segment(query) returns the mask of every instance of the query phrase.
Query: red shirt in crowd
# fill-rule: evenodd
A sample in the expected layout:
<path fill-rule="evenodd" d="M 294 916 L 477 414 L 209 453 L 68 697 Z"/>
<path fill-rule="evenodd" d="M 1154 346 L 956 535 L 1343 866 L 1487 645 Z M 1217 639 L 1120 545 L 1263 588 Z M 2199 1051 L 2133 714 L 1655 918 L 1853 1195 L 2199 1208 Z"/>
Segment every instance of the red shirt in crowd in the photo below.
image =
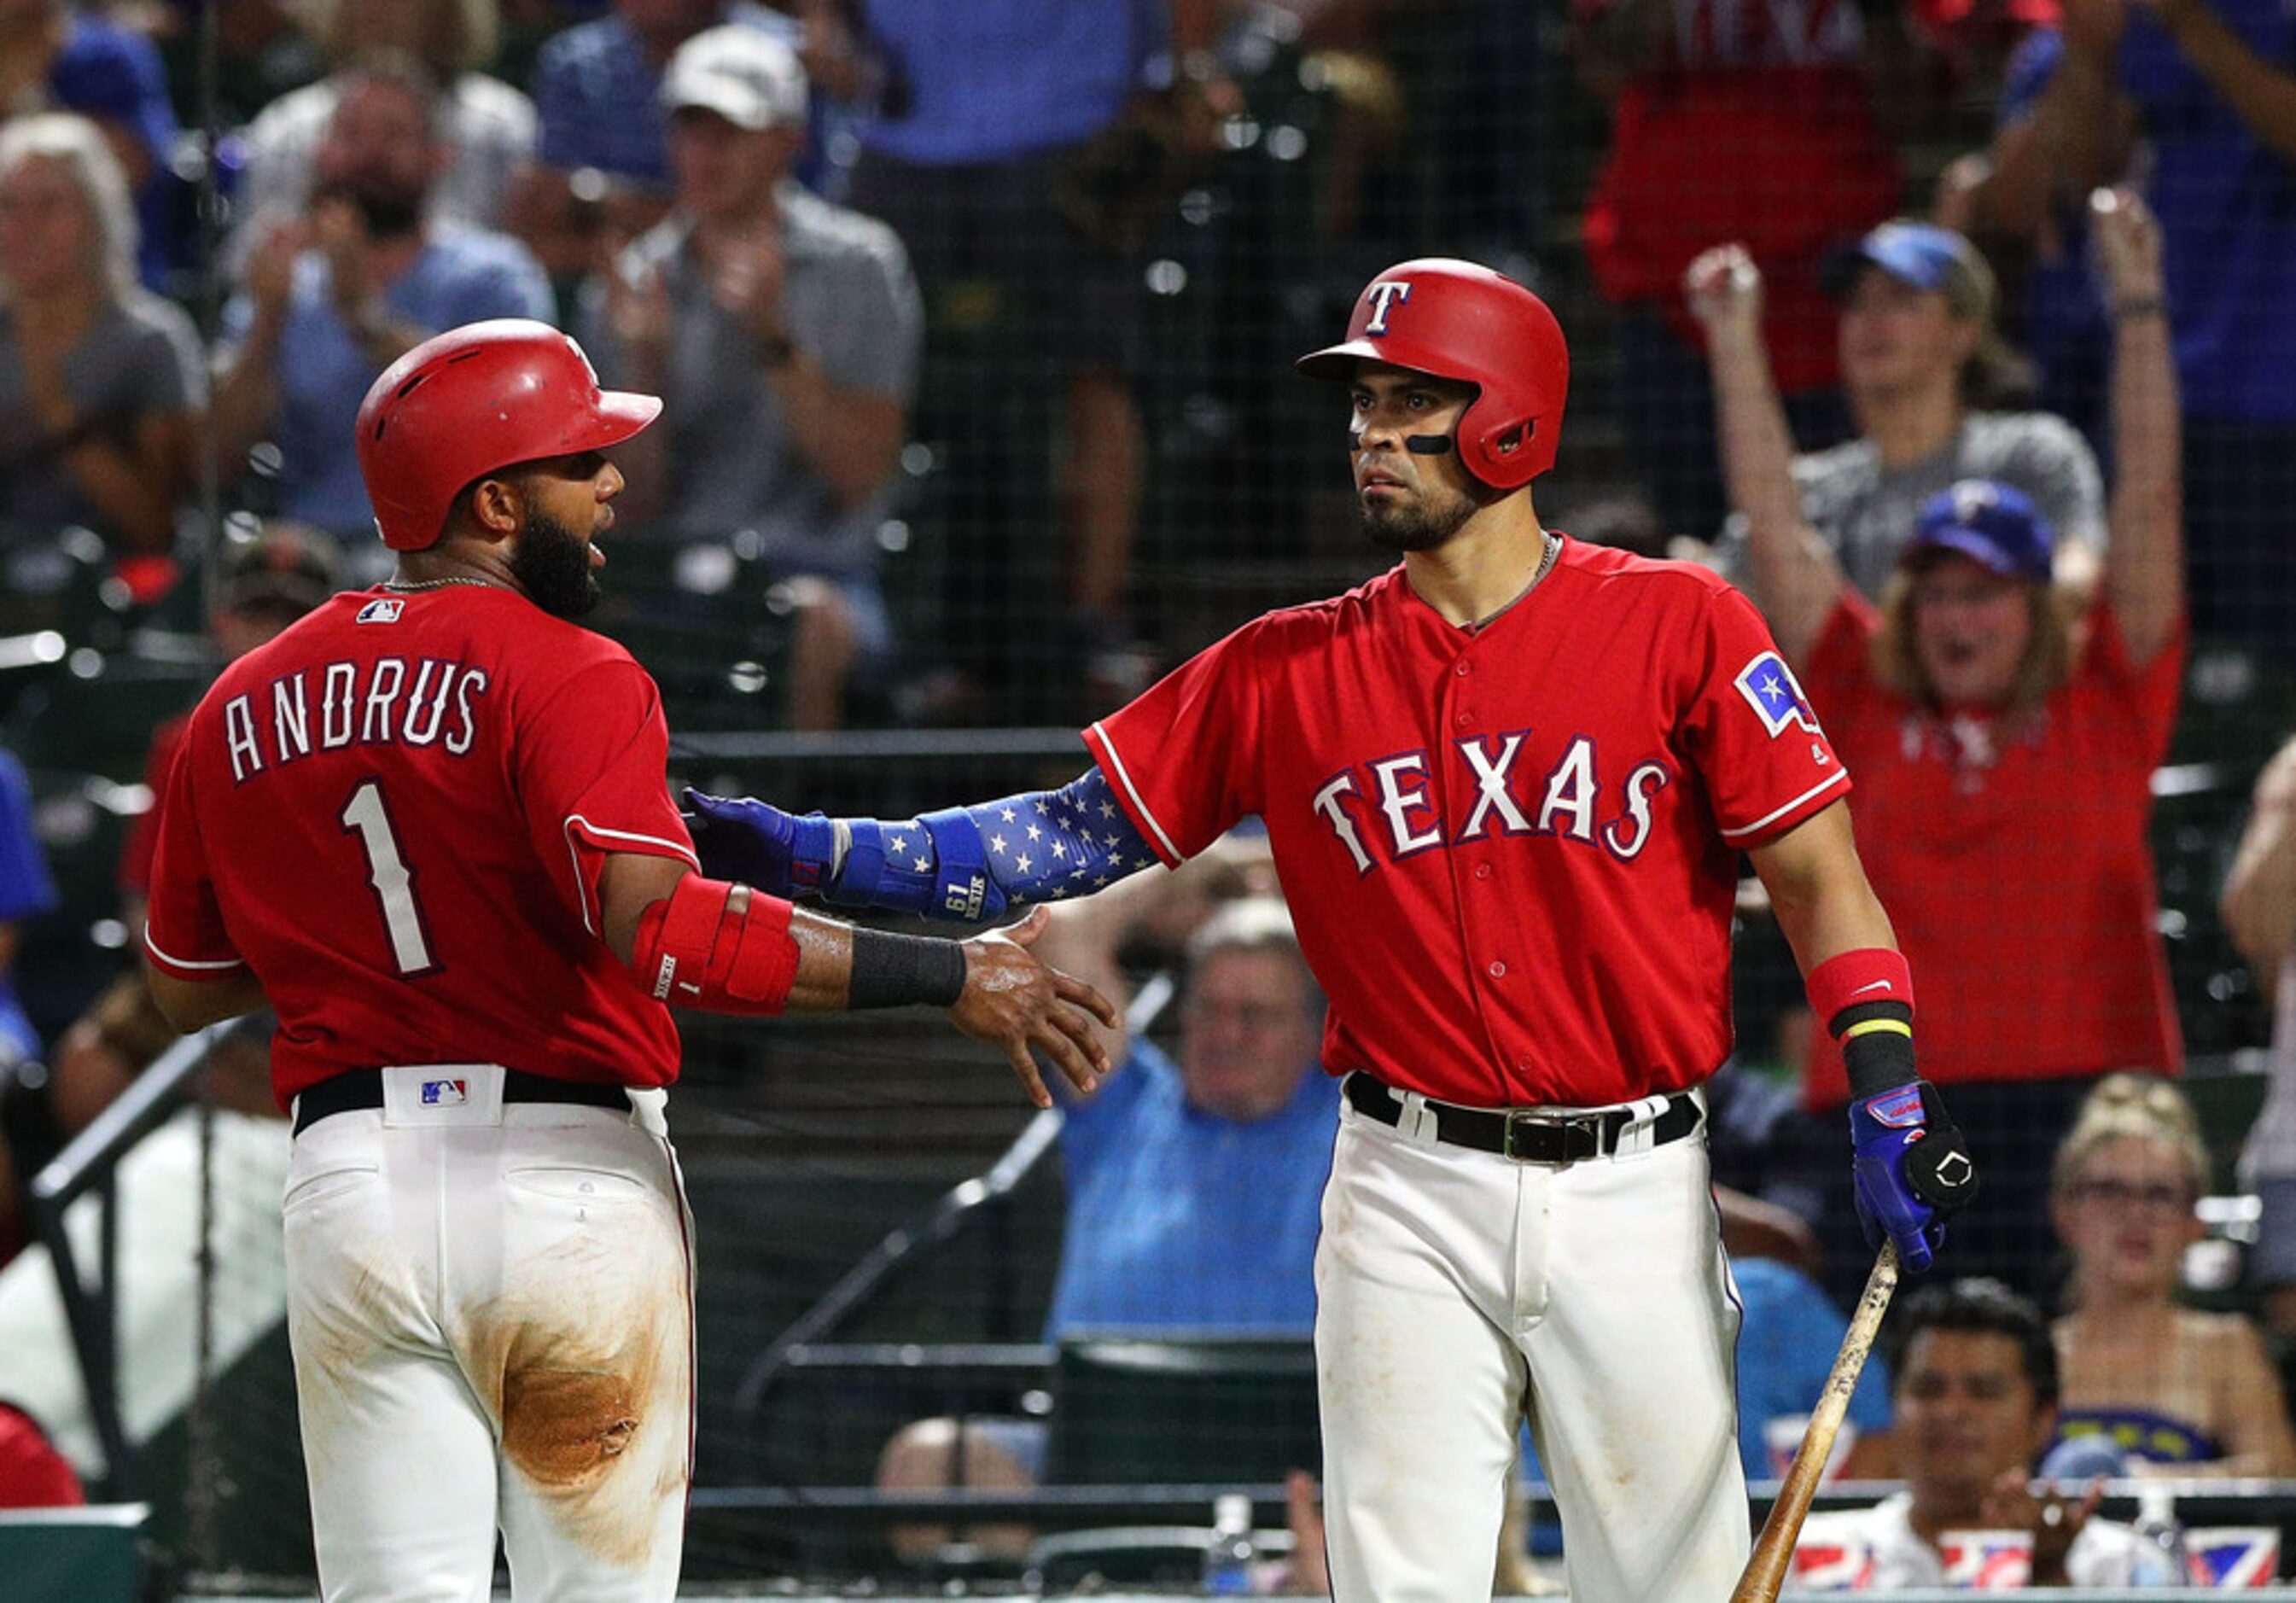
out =
<path fill-rule="evenodd" d="M 2120 1068 L 2179 1071 L 2183 1051 L 2157 921 L 2156 878 L 2149 845 L 2152 773 L 2165 755 L 2177 710 L 2185 651 L 2182 635 L 2140 668 L 2131 662 L 2110 609 L 2100 602 L 2089 614 L 2087 644 L 2071 676 L 2022 727 L 1980 713 L 1932 713 L 1882 688 L 1867 663 L 1879 615 L 1861 596 L 1847 588 L 1811 653 L 1806 687 L 1859 784 L 1854 814 L 1860 855 L 1915 975 L 1920 1069 L 1939 1084 L 2094 1075 Z M 1838 1050 L 1821 1024 L 1813 1024 L 1806 1089 L 1813 1106 L 1838 1106 L 1848 1095 Z"/>
<path fill-rule="evenodd" d="M 1613 304 L 1657 303 L 1687 344 L 1702 342 L 1685 304 L 1682 278 L 1692 259 L 1710 246 L 1741 241 L 1765 274 L 1765 333 L 1778 387 L 1790 395 L 1838 381 L 1837 309 L 1820 292 L 1817 268 L 1825 251 L 1898 212 L 1904 185 L 1894 151 L 1874 115 L 1874 87 L 1863 66 L 1863 29 L 1853 0 L 1677 0 L 1669 64 L 1630 79 L 1614 104 L 1611 144 L 1586 216 L 1586 247 L 1599 289 Z M 1581 17 L 1604 10 L 1614 0 L 1578 0 Z"/>

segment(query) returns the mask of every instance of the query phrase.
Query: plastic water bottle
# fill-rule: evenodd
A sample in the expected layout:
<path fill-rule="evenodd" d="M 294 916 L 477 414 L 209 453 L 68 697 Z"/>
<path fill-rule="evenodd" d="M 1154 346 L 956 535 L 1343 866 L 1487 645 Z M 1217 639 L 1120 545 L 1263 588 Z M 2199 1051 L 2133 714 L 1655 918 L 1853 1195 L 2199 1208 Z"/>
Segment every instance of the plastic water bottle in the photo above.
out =
<path fill-rule="evenodd" d="M 2126 1585 L 2154 1589 L 2183 1589 L 2190 1586 L 2190 1568 L 2183 1527 L 2174 1514 L 2174 1492 L 2168 1487 L 2146 1486 L 2138 1492 L 2138 1516 L 2133 1528 L 2135 1534 Z"/>
<path fill-rule="evenodd" d="M 1205 1552 L 1202 1574 L 1204 1593 L 1215 1595 L 1249 1595 L 1252 1591 L 1252 1573 L 1257 1554 L 1253 1535 L 1253 1505 L 1248 1495 L 1229 1492 L 1214 1500 L 1212 1539 Z"/>

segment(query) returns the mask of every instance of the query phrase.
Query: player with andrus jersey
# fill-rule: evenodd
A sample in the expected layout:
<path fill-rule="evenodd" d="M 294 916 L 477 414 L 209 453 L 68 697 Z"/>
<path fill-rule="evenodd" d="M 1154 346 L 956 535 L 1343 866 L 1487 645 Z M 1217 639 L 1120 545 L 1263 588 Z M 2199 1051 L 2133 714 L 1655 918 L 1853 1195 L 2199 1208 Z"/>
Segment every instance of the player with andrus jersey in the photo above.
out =
<path fill-rule="evenodd" d="M 1428 259 L 1390 267 L 1364 290 L 1343 342 L 1302 359 L 1306 372 L 1348 385 L 1362 522 L 1402 565 L 1340 598 L 1262 616 L 1085 733 L 1095 766 L 1067 788 L 896 822 L 792 817 L 756 802 L 692 796 L 703 860 L 831 900 L 980 917 L 1019 900 L 1078 893 L 1153 859 L 1177 863 L 1248 813 L 1263 817 L 1304 949 L 1330 999 L 1323 1059 L 1347 1084 L 1317 1261 L 1319 1365 L 1333 1594 L 1354 1603 L 1449 1603 L 1488 1593 L 1517 1418 L 1527 1413 L 1560 1505 L 1572 1597 L 1595 1603 L 1694 1603 L 1727 1595 L 1749 1550 L 1748 1514 L 1733 1435 L 1734 1306 L 1710 1195 L 1701 1085 L 1729 1051 L 1728 934 L 1739 853 L 1751 852 L 1808 975 L 1814 1004 L 1846 1039 L 1858 1080 L 1852 1150 L 1861 1205 L 1917 1270 L 1972 1180 L 1958 1136 L 1913 1069 L 1911 980 L 1857 862 L 1842 801 L 1850 785 L 1752 606 L 1710 572 L 1587 547 L 1540 526 L 1528 485 L 1553 463 L 1568 373 L 1562 331 L 1529 290 L 1474 264 Z"/>
<path fill-rule="evenodd" d="M 668 736 L 654 683 L 621 647 L 570 622 L 597 598 L 595 546 L 623 480 L 601 453 L 652 421 L 658 399 L 601 390 L 578 346 L 545 325 L 512 320 L 466 326 L 422 344 L 379 377 L 357 418 L 360 461 L 397 576 L 367 592 L 340 595 L 225 671 L 193 716 L 163 802 L 146 945 L 155 999 L 183 1030 L 263 1005 L 275 1007 L 275 1087 L 296 1129 L 284 1207 L 290 1322 L 321 1581 L 329 1603 L 488 1599 L 499 1526 L 519 1599 L 668 1599 L 676 1591 L 692 1443 L 691 1250 L 660 1092 L 679 1069 L 671 1005 L 744 1014 L 937 1002 L 963 1031 L 1001 1046 L 1043 1103 L 1032 1046 L 1086 1089 L 1105 1063 L 1078 1008 L 1113 1016 L 1097 992 L 1045 968 L 1023 949 L 1035 930 L 957 944 L 854 930 L 701 873 L 665 783 Z"/>

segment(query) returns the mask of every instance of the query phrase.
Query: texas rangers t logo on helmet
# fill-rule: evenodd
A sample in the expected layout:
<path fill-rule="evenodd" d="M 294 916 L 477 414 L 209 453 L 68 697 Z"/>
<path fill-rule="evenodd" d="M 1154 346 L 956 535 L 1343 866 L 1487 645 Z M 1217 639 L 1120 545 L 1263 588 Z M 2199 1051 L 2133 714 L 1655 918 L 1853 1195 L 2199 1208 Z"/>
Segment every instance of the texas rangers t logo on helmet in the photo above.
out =
<path fill-rule="evenodd" d="M 1369 335 L 1383 335 L 1388 333 L 1387 320 L 1391 306 L 1409 300 L 1412 286 L 1408 280 L 1390 280 L 1375 283 L 1366 290 L 1366 296 L 1373 303 L 1372 315 L 1364 326 L 1364 333 Z"/>

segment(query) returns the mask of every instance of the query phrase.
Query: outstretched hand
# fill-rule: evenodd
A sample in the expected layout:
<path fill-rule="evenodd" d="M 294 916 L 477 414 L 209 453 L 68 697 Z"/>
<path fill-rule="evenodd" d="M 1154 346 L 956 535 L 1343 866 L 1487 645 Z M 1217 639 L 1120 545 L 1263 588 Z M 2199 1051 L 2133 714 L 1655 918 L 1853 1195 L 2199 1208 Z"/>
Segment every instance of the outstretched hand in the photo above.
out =
<path fill-rule="evenodd" d="M 820 891 L 833 872 L 834 826 L 819 813 L 796 817 L 756 799 L 717 797 L 688 788 L 683 794 L 689 810 L 682 815 L 693 837 L 703 873 L 714 878 L 737 881 L 774 895 L 788 898 Z"/>
<path fill-rule="evenodd" d="M 1759 332 L 1762 313 L 1762 275 L 1743 245 L 1734 243 L 1715 246 L 1700 254 L 1685 272 L 1684 289 L 1690 311 L 1707 330 L 1710 339 L 1727 333 Z"/>
<path fill-rule="evenodd" d="M 2157 300 L 2163 293 L 2162 243 L 2159 224 L 2145 201 L 2131 188 L 2097 188 L 2088 201 L 2096 251 L 2110 300 L 2116 306 Z"/>
<path fill-rule="evenodd" d="M 1108 1053 L 1089 1025 L 1093 1017 L 1112 1031 L 1122 1022 L 1115 1006 L 1095 987 L 1044 964 L 1028 949 L 1043 933 L 1051 910 L 1040 905 L 1015 925 L 964 941 L 967 970 L 964 991 L 950 1010 L 951 1022 L 964 1034 L 1001 1048 L 1035 1106 L 1046 1109 L 1054 1105 L 1033 1054 L 1041 1052 L 1080 1094 L 1092 1092 L 1111 1069 Z"/>

